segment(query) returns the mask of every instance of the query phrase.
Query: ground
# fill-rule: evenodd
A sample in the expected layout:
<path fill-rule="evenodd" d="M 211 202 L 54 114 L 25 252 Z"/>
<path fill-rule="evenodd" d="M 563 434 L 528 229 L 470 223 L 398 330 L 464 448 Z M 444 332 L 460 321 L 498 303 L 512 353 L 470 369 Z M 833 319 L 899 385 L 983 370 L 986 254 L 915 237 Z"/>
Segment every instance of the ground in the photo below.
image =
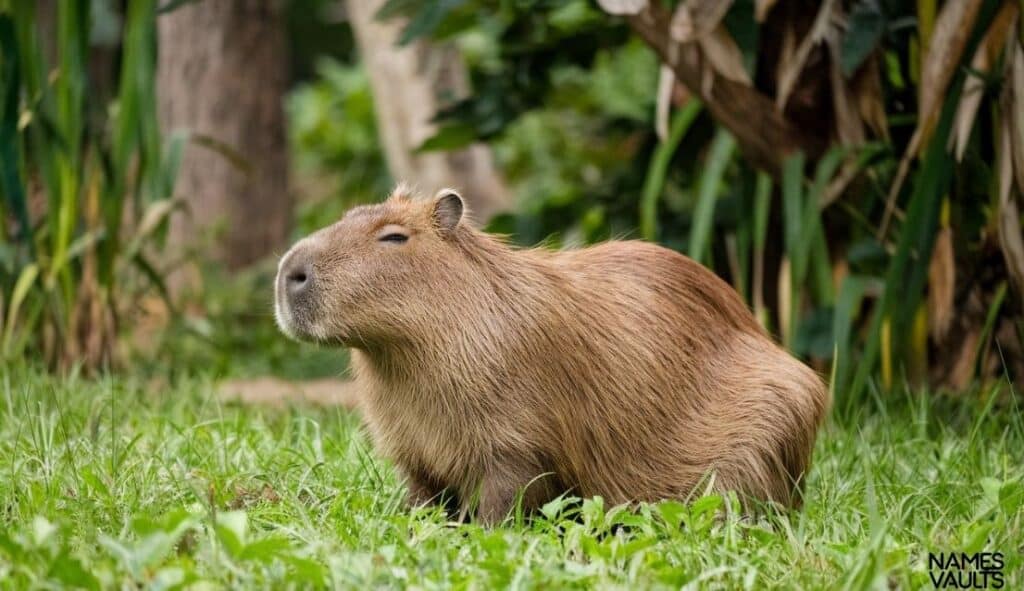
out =
<path fill-rule="evenodd" d="M 182 584 L 216 588 L 316 587 L 521 588 L 798 588 L 931 588 L 928 552 L 1001 551 L 1006 590 L 1024 586 L 1024 420 L 1014 402 L 976 394 L 956 398 L 919 394 L 881 394 L 831 419 L 819 439 L 803 511 L 749 518 L 729 509 L 729 501 L 711 496 L 628 509 L 609 507 L 599 499 L 552 503 L 532 521 L 515 516 L 498 529 L 449 523 L 439 511 L 403 509 L 402 489 L 389 465 L 375 457 L 360 431 L 358 417 L 340 408 L 274 408 L 221 401 L 215 382 L 199 373 L 162 381 L 130 376 L 56 379 L 33 368 L 0 368 L 0 587 L 16 589 L 54 586 L 172 588 Z"/>

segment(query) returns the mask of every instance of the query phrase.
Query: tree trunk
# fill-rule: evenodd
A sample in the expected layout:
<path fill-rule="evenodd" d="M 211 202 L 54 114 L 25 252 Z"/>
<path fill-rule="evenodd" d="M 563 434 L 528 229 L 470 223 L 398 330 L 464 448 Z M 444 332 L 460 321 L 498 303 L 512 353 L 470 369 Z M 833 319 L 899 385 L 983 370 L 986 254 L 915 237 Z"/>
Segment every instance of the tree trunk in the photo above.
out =
<path fill-rule="evenodd" d="M 161 124 L 166 133 L 185 129 L 193 135 L 186 148 L 176 186 L 176 194 L 188 203 L 188 212 L 173 219 L 170 235 L 173 250 L 203 248 L 203 256 L 233 269 L 252 263 L 284 244 L 290 225 L 292 201 L 288 191 L 287 149 L 283 103 L 287 82 L 285 24 L 279 0 L 219 0 L 189 3 L 159 17 L 158 93 Z M 215 237 L 213 245 L 199 244 L 212 230 Z"/>
<path fill-rule="evenodd" d="M 392 176 L 397 180 L 409 182 L 429 192 L 448 186 L 462 192 L 476 223 L 482 224 L 495 214 L 511 207 L 510 195 L 496 171 L 489 148 L 479 143 L 462 150 L 416 154 L 414 150 L 439 129 L 432 119 L 450 98 L 466 95 L 468 88 L 464 63 L 455 49 L 421 40 L 404 47 L 397 46 L 396 41 L 405 24 L 401 18 L 378 22 L 375 17 L 385 0 L 348 0 L 347 6 L 363 64 L 369 74 L 379 132 Z"/>

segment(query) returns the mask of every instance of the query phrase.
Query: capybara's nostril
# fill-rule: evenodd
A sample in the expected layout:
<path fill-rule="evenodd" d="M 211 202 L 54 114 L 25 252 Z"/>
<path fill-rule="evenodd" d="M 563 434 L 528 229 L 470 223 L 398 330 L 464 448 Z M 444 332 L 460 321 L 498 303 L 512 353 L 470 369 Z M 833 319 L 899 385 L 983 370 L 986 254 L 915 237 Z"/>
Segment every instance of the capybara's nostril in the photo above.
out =
<path fill-rule="evenodd" d="M 311 267 L 307 264 L 297 264 L 288 270 L 285 276 L 287 288 L 290 293 L 294 294 L 299 292 L 306 288 L 311 281 Z"/>

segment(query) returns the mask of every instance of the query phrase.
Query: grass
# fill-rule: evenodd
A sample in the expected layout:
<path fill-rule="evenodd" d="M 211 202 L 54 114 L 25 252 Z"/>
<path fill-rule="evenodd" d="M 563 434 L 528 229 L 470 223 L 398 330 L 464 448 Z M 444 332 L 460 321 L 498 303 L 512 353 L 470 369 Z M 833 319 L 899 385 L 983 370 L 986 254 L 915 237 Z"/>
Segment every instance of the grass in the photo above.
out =
<path fill-rule="evenodd" d="M 908 394 L 876 399 L 847 421 L 832 419 L 819 440 L 803 511 L 743 519 L 721 497 L 702 497 L 687 505 L 673 501 L 626 511 L 592 499 L 576 504 L 553 502 L 532 522 L 514 517 L 498 529 L 448 523 L 437 510 L 404 510 L 401 487 L 389 466 L 375 457 L 360 432 L 358 418 L 338 409 L 269 409 L 221 404 L 208 376 L 191 374 L 166 383 L 128 375 L 102 379 L 54 378 L 24 365 L 0 369 L 0 587 L 14 589 L 68 586 L 174 588 L 182 584 L 221 588 L 311 587 L 526 588 L 791 588 L 929 588 L 928 551 L 1001 551 L 1005 556 L 1006 589 L 1020 588 L 1024 581 L 1024 422 L 1017 407 L 999 408 L 973 397 L 960 399 Z"/>

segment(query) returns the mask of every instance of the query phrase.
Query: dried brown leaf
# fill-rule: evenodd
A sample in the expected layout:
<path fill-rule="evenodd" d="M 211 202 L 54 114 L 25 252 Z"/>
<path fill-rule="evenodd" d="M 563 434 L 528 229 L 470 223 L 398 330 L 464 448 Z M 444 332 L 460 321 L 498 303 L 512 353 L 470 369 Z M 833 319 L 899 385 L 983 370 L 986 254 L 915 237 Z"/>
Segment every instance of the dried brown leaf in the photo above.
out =
<path fill-rule="evenodd" d="M 780 329 L 783 337 L 783 341 L 787 346 L 791 344 L 793 335 L 789 334 L 790 320 L 794 312 L 791 308 L 791 295 L 792 291 L 791 280 L 791 267 L 788 257 L 782 260 L 779 269 L 777 283 L 778 313 L 778 320 Z"/>
<path fill-rule="evenodd" d="M 980 329 L 973 327 L 962 337 L 961 345 L 952 356 L 952 363 L 943 381 L 945 385 L 951 389 L 961 391 L 967 388 L 975 374 L 975 367 L 977 347 L 981 337 Z"/>
<path fill-rule="evenodd" d="M 708 36 L 717 29 L 734 0 L 687 0 L 675 10 L 669 31 L 671 38 L 682 43 L 700 40 Z"/>
<path fill-rule="evenodd" d="M 669 66 L 661 65 L 656 110 L 655 130 L 660 141 L 664 141 L 668 135 L 670 115 L 673 106 L 680 107 L 686 105 L 693 96 L 687 87 L 679 82 L 675 77 L 674 73 Z"/>
<path fill-rule="evenodd" d="M 1022 231 L 1020 213 L 1014 194 L 1013 169 L 1011 153 L 1012 146 L 1010 117 L 1005 116 L 1001 118 L 999 145 L 997 159 L 998 188 L 999 206 L 997 216 L 998 238 L 1009 275 L 1024 303 L 1024 237 Z"/>
<path fill-rule="evenodd" d="M 696 43 L 681 44 L 671 41 L 667 29 L 673 17 L 661 3 L 650 3 L 646 10 L 627 19 L 631 28 L 671 66 L 678 80 L 696 94 L 707 88 L 705 77 L 709 74 L 713 81 L 711 91 L 700 96 L 710 116 L 736 136 L 741 149 L 752 164 L 778 175 L 782 160 L 789 154 L 801 149 L 810 158 L 818 158 L 827 143 L 814 129 L 802 129 L 777 111 L 769 98 L 754 88 L 720 76 L 702 58 L 700 48 Z"/>
<path fill-rule="evenodd" d="M 984 80 L 982 75 L 988 74 L 1005 48 L 1009 32 L 1013 30 L 1019 9 L 1015 3 L 1008 2 L 1003 4 L 977 48 L 971 62 L 971 72 L 965 82 L 963 91 L 956 112 L 949 144 L 957 160 L 962 160 L 984 92 Z"/>
<path fill-rule="evenodd" d="M 776 0 L 756 0 L 755 5 L 755 17 L 758 23 L 764 22 L 768 14 L 778 1 Z"/>
<path fill-rule="evenodd" d="M 659 73 L 659 79 L 657 93 L 655 119 L 655 130 L 660 142 L 664 142 L 668 136 L 670 114 L 673 89 L 675 85 L 675 77 L 670 67 L 666 65 L 661 65 Z"/>
<path fill-rule="evenodd" d="M 978 76 L 971 73 L 965 82 L 963 91 L 957 108 L 949 141 L 949 148 L 953 153 L 956 160 L 961 161 L 972 131 L 977 112 L 984 94 L 984 81 Z M 985 53 L 980 48 L 972 60 L 971 66 L 974 71 L 985 72 L 991 67 Z"/>
<path fill-rule="evenodd" d="M 1008 128 L 1010 136 L 1011 163 L 1019 192 L 1024 195 L 1024 50 L 1019 39 L 1013 41 L 1009 47 L 1006 62 L 1006 81 L 1001 105 L 1004 116 L 1008 118 Z"/>
<path fill-rule="evenodd" d="M 938 16 L 926 57 L 922 66 L 918 114 L 918 131 L 921 135 L 920 145 L 926 144 L 936 121 L 939 110 L 973 29 L 982 0 L 960 0 L 945 3 Z"/>
<path fill-rule="evenodd" d="M 784 110 L 788 100 L 813 48 L 823 40 L 828 32 L 830 21 L 839 5 L 836 0 L 824 0 L 809 31 L 790 58 L 779 62 L 780 68 L 776 98 L 776 107 L 780 112 Z"/>
<path fill-rule="evenodd" d="M 861 68 L 856 72 L 851 84 L 852 91 L 856 99 L 858 113 L 875 137 L 889 140 L 888 124 L 884 101 L 878 55 L 874 54 L 869 57 Z"/>
<path fill-rule="evenodd" d="M 833 15 L 835 19 L 831 21 L 832 25 L 827 28 L 825 39 L 830 54 L 829 67 L 829 76 L 835 121 L 835 132 L 840 144 L 850 146 L 863 144 L 865 140 L 864 126 L 857 105 L 857 99 L 853 94 L 852 88 L 842 74 L 841 67 L 840 50 L 842 35 L 842 23 L 845 19 L 841 12 L 842 8 L 837 6 Z"/>
<path fill-rule="evenodd" d="M 844 193 L 849 184 L 856 178 L 863 168 L 855 155 L 850 155 L 844 161 L 838 173 L 827 185 L 821 200 L 820 207 L 823 210 L 829 206 Z"/>
<path fill-rule="evenodd" d="M 928 309 L 929 332 L 936 341 L 943 341 L 947 335 L 953 319 L 954 311 L 955 280 L 956 274 L 952 229 L 948 226 L 942 228 L 937 236 L 929 266 L 927 311 Z"/>
<path fill-rule="evenodd" d="M 723 77 L 750 86 L 752 81 L 744 65 L 742 53 L 735 41 L 723 25 L 719 25 L 712 33 L 699 39 L 698 43 L 707 61 L 715 71 Z"/>

